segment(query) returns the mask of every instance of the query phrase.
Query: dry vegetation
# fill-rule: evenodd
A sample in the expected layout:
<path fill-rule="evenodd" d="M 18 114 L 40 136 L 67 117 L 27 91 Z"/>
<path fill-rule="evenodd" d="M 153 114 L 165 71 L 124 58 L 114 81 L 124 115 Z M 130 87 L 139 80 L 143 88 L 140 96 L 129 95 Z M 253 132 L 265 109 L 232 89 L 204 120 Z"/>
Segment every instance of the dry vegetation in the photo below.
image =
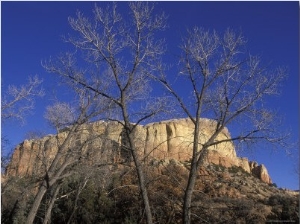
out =
<path fill-rule="evenodd" d="M 192 203 L 192 223 L 264 223 L 276 220 L 289 220 L 298 223 L 299 219 L 298 207 L 299 205 L 298 194 L 293 194 L 265 183 L 238 168 L 227 168 L 214 165 L 210 165 L 199 170 Z M 146 222 L 141 196 L 139 192 L 137 177 L 133 166 L 127 165 L 118 165 L 92 170 L 87 167 L 83 167 L 74 174 L 60 183 L 60 188 L 52 212 L 51 223 L 142 223 Z M 181 223 L 184 189 L 188 175 L 188 164 L 183 164 L 171 159 L 171 161 L 153 161 L 145 170 L 150 201 L 152 206 L 154 223 Z M 19 179 L 14 177 L 15 184 L 9 188 L 4 188 L 2 194 L 2 223 L 12 223 L 14 218 L 19 224 L 24 221 L 33 198 L 32 189 L 28 184 L 33 182 L 30 178 Z M 34 223 L 43 223 L 44 214 L 54 190 L 53 187 L 47 191 Z M 15 212 L 19 206 L 23 206 L 24 213 L 16 216 Z M 20 195 L 27 198 L 30 203 L 22 204 Z"/>

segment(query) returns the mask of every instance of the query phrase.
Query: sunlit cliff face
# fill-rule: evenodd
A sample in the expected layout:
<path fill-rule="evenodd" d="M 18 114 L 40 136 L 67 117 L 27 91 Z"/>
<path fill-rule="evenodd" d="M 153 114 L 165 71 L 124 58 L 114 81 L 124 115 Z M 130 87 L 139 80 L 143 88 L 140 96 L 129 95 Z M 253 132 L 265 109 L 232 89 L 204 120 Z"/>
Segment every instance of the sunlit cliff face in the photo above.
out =
<path fill-rule="evenodd" d="M 175 119 L 148 124 L 144 126 L 138 125 L 132 134 L 135 146 L 141 159 L 147 162 L 155 160 L 175 160 L 183 163 L 190 161 L 192 152 L 194 124 L 188 119 Z M 97 163 L 108 163 L 131 162 L 131 156 L 128 150 L 128 143 L 121 124 L 114 122 L 107 122 L 99 121 L 93 123 L 82 125 L 78 132 L 73 134 L 71 143 L 69 147 L 74 154 L 74 158 L 79 158 L 90 164 Z M 17 146 L 13 154 L 11 162 L 7 168 L 6 175 L 16 175 L 20 176 L 41 175 L 43 171 L 43 166 L 49 167 L 58 150 L 59 145 L 63 143 L 68 134 L 68 128 L 56 136 L 49 135 L 39 139 L 26 140 Z M 211 163 L 227 167 L 235 166 L 240 167 L 249 173 L 253 173 L 257 177 L 267 183 L 272 182 L 265 167 L 256 163 L 250 162 L 245 158 L 240 158 L 236 156 L 236 152 L 233 144 L 230 140 L 210 147 L 206 156 L 206 164 Z M 200 124 L 200 144 L 205 143 L 212 134 L 215 129 L 215 122 L 208 119 L 201 119 Z M 225 129 L 216 137 L 215 141 L 225 140 L 230 138 L 229 130 Z M 83 147 L 78 147 L 84 145 Z"/>

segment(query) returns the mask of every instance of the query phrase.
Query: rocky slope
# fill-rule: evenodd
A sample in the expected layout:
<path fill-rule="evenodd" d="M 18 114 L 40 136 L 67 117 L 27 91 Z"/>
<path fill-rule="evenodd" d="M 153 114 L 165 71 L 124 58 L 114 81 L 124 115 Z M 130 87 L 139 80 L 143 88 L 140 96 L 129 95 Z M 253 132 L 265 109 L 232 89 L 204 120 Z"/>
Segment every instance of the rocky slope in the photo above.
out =
<path fill-rule="evenodd" d="M 193 137 L 193 123 L 188 119 L 177 119 L 148 124 L 144 126 L 140 125 L 136 128 L 134 134 L 135 144 L 139 152 L 140 157 L 150 162 L 157 161 L 168 161 L 173 160 L 181 162 L 188 162 L 191 156 Z M 76 133 L 76 137 L 70 147 L 75 147 L 79 142 L 83 143 L 93 136 L 93 139 L 83 150 L 92 163 L 96 163 L 105 159 L 115 163 L 124 160 L 128 159 L 128 153 L 123 148 L 126 143 L 126 139 L 124 138 L 122 126 L 116 122 L 109 122 L 100 121 L 83 125 L 78 133 Z M 68 129 L 56 135 L 49 135 L 39 139 L 26 140 L 17 146 L 13 154 L 12 159 L 6 171 L 6 176 L 28 176 L 38 174 L 43 166 L 49 166 L 57 151 L 57 146 L 67 137 Z M 206 163 L 218 165 L 228 168 L 231 167 L 241 167 L 245 172 L 249 173 L 267 183 L 272 183 L 271 179 L 264 165 L 259 165 L 255 162 L 248 161 L 248 158 L 241 158 L 237 157 L 233 143 L 229 141 L 210 148 L 209 152 L 206 156 Z M 211 134 L 214 130 L 215 126 L 215 122 L 208 119 L 201 119 L 201 125 L 200 142 L 204 142 Z M 229 130 L 225 129 L 217 136 L 216 140 L 225 140 L 230 138 Z"/>
<path fill-rule="evenodd" d="M 299 223 L 299 192 L 279 189 L 258 179 L 241 168 L 235 166 L 227 168 L 221 165 L 209 164 L 199 169 L 194 191 L 191 210 L 192 214 L 192 223 L 252 224 L 269 223 Z M 133 166 L 124 165 L 114 166 L 104 166 L 97 169 L 93 166 L 78 167 L 74 174 L 64 179 L 60 184 L 60 191 L 55 203 L 51 217 L 51 223 L 65 224 L 68 218 L 72 216 L 71 223 L 75 224 L 88 223 L 112 223 L 116 224 L 133 223 L 146 224 L 144 212 L 137 181 L 137 174 Z M 147 188 L 153 215 L 154 223 L 182 223 L 182 201 L 187 183 L 190 163 L 167 159 L 165 160 L 152 160 L 149 164 L 145 164 L 144 171 L 147 177 Z M 25 190 L 36 186 L 30 177 L 13 177 L 10 181 L 10 186 L 4 185 L 2 197 L 2 223 L 12 224 L 12 219 L 18 218 L 18 223 L 24 223 L 22 214 L 18 217 L 14 211 L 15 206 L 31 206 L 30 201 L 36 196 L 31 191 Z M 40 216 L 36 223 L 43 218 L 44 206 L 40 210 Z M 25 195 L 27 199 L 24 204 L 18 203 Z M 46 207 L 48 200 L 46 196 L 43 203 Z M 49 188 L 49 195 L 53 192 Z"/>

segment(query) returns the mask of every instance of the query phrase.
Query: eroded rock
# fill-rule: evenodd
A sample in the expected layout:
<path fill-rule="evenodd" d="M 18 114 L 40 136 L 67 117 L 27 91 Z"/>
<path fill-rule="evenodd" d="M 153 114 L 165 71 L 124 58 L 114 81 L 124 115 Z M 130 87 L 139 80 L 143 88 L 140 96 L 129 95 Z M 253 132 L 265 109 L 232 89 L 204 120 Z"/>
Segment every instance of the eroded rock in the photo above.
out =
<path fill-rule="evenodd" d="M 175 119 L 148 124 L 144 126 L 139 125 L 132 134 L 134 137 L 134 143 L 140 157 L 146 159 L 146 161 L 168 161 L 172 160 L 182 162 L 190 161 L 192 152 L 194 125 L 189 119 Z M 90 163 L 98 163 L 101 161 L 116 162 L 129 160 L 130 156 L 128 150 L 124 150 L 127 144 L 121 124 L 117 122 L 109 122 L 100 121 L 83 125 L 79 132 L 74 137 L 74 139 L 69 147 L 75 149 L 77 145 L 84 143 L 90 138 L 93 139 L 82 150 L 84 157 L 88 159 Z M 50 135 L 40 139 L 32 140 L 26 140 L 16 147 L 9 165 L 6 171 L 6 175 L 17 175 L 21 176 L 38 174 L 47 167 L 49 167 L 57 152 L 57 146 L 61 144 L 67 136 L 68 132 L 67 130 L 58 134 L 58 136 Z M 225 141 L 209 148 L 206 158 L 206 162 L 227 167 L 237 166 L 254 175 L 267 183 L 272 183 L 265 166 L 249 162 L 247 158 L 238 158 L 232 141 Z M 200 124 L 200 143 L 204 143 L 214 132 L 216 123 L 208 119 L 201 119 Z M 230 138 L 230 132 L 225 128 L 215 139 L 217 141 L 225 140 Z"/>

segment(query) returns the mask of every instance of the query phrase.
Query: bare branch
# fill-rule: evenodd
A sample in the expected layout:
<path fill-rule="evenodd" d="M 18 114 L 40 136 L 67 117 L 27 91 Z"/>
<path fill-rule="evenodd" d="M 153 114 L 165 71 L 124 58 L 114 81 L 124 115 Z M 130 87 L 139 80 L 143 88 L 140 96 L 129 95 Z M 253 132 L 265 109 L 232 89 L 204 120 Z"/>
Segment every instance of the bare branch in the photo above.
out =
<path fill-rule="evenodd" d="M 34 107 L 35 98 L 44 96 L 44 90 L 40 86 L 42 82 L 37 76 L 29 77 L 28 83 L 19 87 L 13 85 L 9 86 L 7 92 L 2 96 L 1 107 L 1 115 L 2 121 L 4 121 L 12 119 L 16 119 L 24 122 L 26 114 L 32 111 Z"/>

